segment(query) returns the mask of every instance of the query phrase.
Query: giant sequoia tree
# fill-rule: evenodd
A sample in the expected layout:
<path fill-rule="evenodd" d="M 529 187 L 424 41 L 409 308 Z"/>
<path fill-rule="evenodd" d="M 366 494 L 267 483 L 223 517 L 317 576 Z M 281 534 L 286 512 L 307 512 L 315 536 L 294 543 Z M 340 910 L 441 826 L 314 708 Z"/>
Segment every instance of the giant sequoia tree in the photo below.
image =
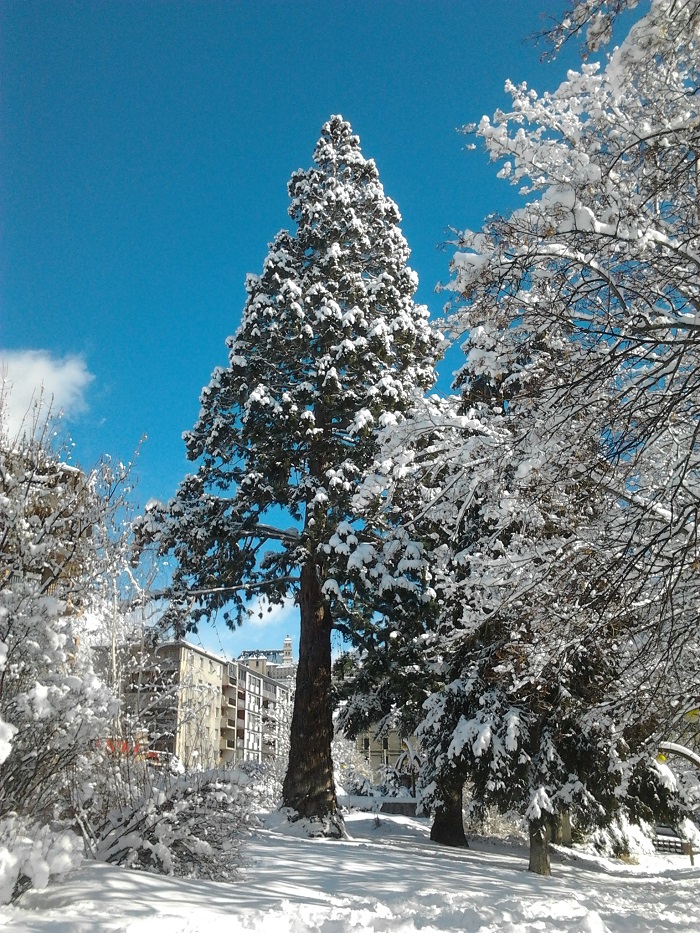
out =
<path fill-rule="evenodd" d="M 197 473 L 184 479 L 175 499 L 154 518 L 162 550 L 172 550 L 178 560 L 172 587 L 189 613 L 190 625 L 231 602 L 240 622 L 251 594 L 263 587 L 268 601 L 279 602 L 295 593 L 301 616 L 300 655 L 284 803 L 302 816 L 326 821 L 327 833 L 337 826 L 331 755 L 330 659 L 332 627 L 352 624 L 353 615 L 363 612 L 352 585 L 334 575 L 332 539 L 341 523 L 350 528 L 352 495 L 375 455 L 375 427 L 405 410 L 414 391 L 432 384 L 438 338 L 427 322 L 427 309 L 413 302 L 418 277 L 407 265 L 409 249 L 397 224 L 401 218 L 395 204 L 385 196 L 374 163 L 362 156 L 358 138 L 339 115 L 324 125 L 311 169 L 294 173 L 289 184 L 290 214 L 296 230 L 279 232 L 271 245 L 261 275 L 247 278 L 248 296 L 239 330 L 229 341 L 229 366 L 217 369 L 202 394 L 199 421 L 185 439 L 189 458 L 200 462 Z"/>

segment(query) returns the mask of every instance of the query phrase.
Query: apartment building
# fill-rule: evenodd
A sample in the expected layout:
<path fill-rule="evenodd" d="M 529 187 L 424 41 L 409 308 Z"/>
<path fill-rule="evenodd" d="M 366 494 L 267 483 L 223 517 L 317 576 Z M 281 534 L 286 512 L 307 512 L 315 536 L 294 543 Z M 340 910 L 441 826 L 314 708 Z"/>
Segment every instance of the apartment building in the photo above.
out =
<path fill-rule="evenodd" d="M 291 715 L 291 690 L 289 685 L 250 668 L 242 661 L 228 661 L 186 641 L 178 641 L 132 650 L 125 676 L 126 683 L 125 698 L 127 712 L 134 726 L 147 734 L 148 751 L 154 758 L 176 756 L 187 769 L 231 765 L 242 760 L 263 762 L 272 760 L 285 750 Z"/>
<path fill-rule="evenodd" d="M 240 760 L 249 760 L 262 762 L 273 760 L 287 750 L 292 703 L 290 687 L 241 661 L 233 661 L 226 665 L 222 707 L 221 752 L 223 762 L 228 764 Z"/>
<path fill-rule="evenodd" d="M 367 730 L 359 733 L 355 740 L 355 746 L 358 753 L 363 756 L 374 774 L 378 775 L 383 766 L 395 766 L 405 749 L 404 741 L 401 735 L 395 730 L 391 730 L 385 736 L 377 738 L 373 730 Z"/>

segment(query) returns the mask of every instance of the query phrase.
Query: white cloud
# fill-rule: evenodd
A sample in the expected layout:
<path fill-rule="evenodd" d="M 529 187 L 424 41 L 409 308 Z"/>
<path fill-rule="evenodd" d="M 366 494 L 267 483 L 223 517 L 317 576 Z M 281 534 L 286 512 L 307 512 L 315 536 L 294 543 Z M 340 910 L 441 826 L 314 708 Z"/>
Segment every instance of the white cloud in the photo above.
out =
<path fill-rule="evenodd" d="M 287 598 L 281 605 L 271 605 L 263 595 L 253 601 L 248 607 L 252 614 L 247 621 L 247 624 L 260 628 L 275 627 L 287 621 L 298 620 L 298 611 L 293 598 Z"/>
<path fill-rule="evenodd" d="M 269 604 L 264 598 L 258 598 L 247 606 L 254 614 L 245 620 L 241 628 L 228 629 L 222 622 L 215 619 L 210 623 L 202 622 L 196 635 L 187 637 L 213 653 L 230 658 L 236 658 L 244 651 L 262 649 L 282 649 L 285 635 L 290 635 L 293 641 L 295 657 L 298 653 L 299 627 L 299 610 L 291 597 L 281 605 L 272 607 L 268 613 Z"/>
<path fill-rule="evenodd" d="M 74 417 L 87 409 L 85 394 L 87 388 L 94 378 L 82 356 L 75 354 L 57 357 L 45 350 L 0 350 L 0 370 L 7 392 L 5 402 L 6 425 L 10 436 L 14 436 L 24 428 L 30 429 L 37 414 L 39 423 L 47 413 L 50 405 L 54 416 L 60 412 L 67 418 Z"/>

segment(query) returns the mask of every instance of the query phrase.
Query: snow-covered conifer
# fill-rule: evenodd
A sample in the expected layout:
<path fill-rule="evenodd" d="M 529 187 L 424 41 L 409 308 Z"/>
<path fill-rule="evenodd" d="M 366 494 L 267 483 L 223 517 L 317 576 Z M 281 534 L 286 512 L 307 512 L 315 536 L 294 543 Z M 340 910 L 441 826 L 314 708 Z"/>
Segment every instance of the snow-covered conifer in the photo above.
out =
<path fill-rule="evenodd" d="M 216 369 L 202 395 L 199 421 L 186 436 L 188 456 L 200 463 L 197 473 L 185 479 L 170 506 L 151 515 L 162 550 L 172 549 L 177 561 L 172 593 L 182 596 L 194 622 L 233 601 L 240 621 L 250 594 L 260 587 L 273 604 L 294 593 L 301 610 L 300 652 L 288 771 L 284 786 L 284 803 L 306 818 L 330 819 L 327 831 L 334 832 L 336 805 L 331 763 L 330 640 L 333 626 L 351 623 L 356 607 L 353 589 L 331 575 L 335 546 L 344 546 L 337 532 L 352 533 L 352 495 L 374 458 L 376 429 L 408 408 L 413 395 L 431 384 L 439 340 L 427 321 L 427 309 L 413 301 L 418 279 L 408 265 L 409 249 L 398 225 L 401 217 L 395 204 L 385 195 L 374 162 L 363 157 L 358 138 L 339 115 L 324 124 L 311 169 L 294 173 L 289 183 L 293 232 L 281 231 L 270 246 L 261 275 L 247 277 L 247 299 L 240 326 L 229 342 L 229 366 Z"/>
<path fill-rule="evenodd" d="M 449 758 L 465 757 L 478 795 L 503 790 L 521 797 L 536 842 L 547 836 L 544 819 L 569 797 L 581 820 L 609 817 L 620 805 L 634 814 L 667 803 L 655 789 L 653 755 L 658 742 L 696 698 L 698 659 L 694 635 L 697 550 L 697 374 L 695 318 L 698 306 L 697 179 L 697 48 L 700 7 L 657 0 L 604 67 L 586 63 L 552 94 L 539 95 L 524 85 L 510 86 L 512 109 L 481 121 L 477 130 L 504 177 L 519 185 L 527 203 L 507 218 L 492 217 L 480 233 L 465 232 L 454 260 L 454 286 L 461 303 L 451 320 L 453 333 L 468 332 L 468 379 L 473 386 L 506 378 L 513 390 L 507 407 L 512 473 L 499 476 L 491 517 L 508 502 L 515 505 L 512 525 L 478 543 L 478 592 L 490 580 L 511 581 L 494 602 L 466 598 L 475 617 L 473 631 L 456 635 L 465 652 L 462 671 L 429 703 L 423 741 Z M 561 37 L 587 22 L 592 47 L 605 40 L 607 17 L 628 3 L 576 3 L 575 18 L 562 26 Z M 546 870 L 546 860 L 535 857 L 533 868 Z"/>
<path fill-rule="evenodd" d="M 639 629 L 637 614 L 618 600 L 595 601 L 612 558 L 597 536 L 610 505 L 608 490 L 588 474 L 603 470 L 605 439 L 586 434 L 575 411 L 561 425 L 547 406 L 538 405 L 538 393 L 550 367 L 557 365 L 567 348 L 557 323 L 532 335 L 515 321 L 506 333 L 474 325 L 465 344 L 466 361 L 458 380 L 463 394 L 444 400 L 424 399 L 394 431 L 383 434 L 380 457 L 361 494 L 369 510 L 374 502 L 384 524 L 374 563 L 365 576 L 388 606 L 390 591 L 396 603 L 381 622 L 376 620 L 371 650 L 366 650 L 352 686 L 361 689 L 342 713 L 352 728 L 365 711 L 407 716 L 406 706 L 421 689 L 428 694 L 418 732 L 425 753 L 422 780 L 424 801 L 434 814 L 433 839 L 457 845 L 461 835 L 461 789 L 469 781 L 472 811 L 477 817 L 489 806 L 518 811 L 530 822 L 532 870 L 548 871 L 547 843 L 552 819 L 572 812 L 579 828 L 612 819 L 621 807 L 638 816 L 650 816 L 649 800 L 663 806 L 647 741 L 658 723 L 654 688 L 629 673 Z M 411 592 L 426 596 L 432 592 L 423 611 L 405 612 Z M 569 448 L 576 450 L 576 471 L 559 473 L 560 463 L 571 463 Z M 429 585 L 416 587 L 416 565 L 429 575 Z M 396 504 L 401 503 L 401 522 L 391 520 Z"/>
<path fill-rule="evenodd" d="M 649 13 L 638 21 L 604 67 L 592 62 L 572 72 L 555 92 L 540 95 L 523 85 L 509 87 L 513 102 L 509 112 L 482 119 L 477 131 L 504 176 L 523 190 L 527 203 L 506 219 L 493 218 L 480 233 L 466 232 L 454 260 L 454 288 L 465 298 L 463 322 L 456 313 L 455 328 L 481 326 L 510 338 L 511 330 L 536 334 L 557 325 L 564 341 L 564 353 L 547 368 L 538 391 L 538 405 L 549 413 L 552 439 L 566 435 L 568 419 L 577 417 L 583 436 L 605 438 L 605 457 L 590 476 L 610 492 L 611 512 L 604 528 L 612 564 L 600 584 L 613 602 L 619 599 L 646 616 L 647 647 L 688 668 L 683 680 L 697 682 L 697 656 L 694 651 L 698 506 L 698 313 L 700 294 L 697 151 L 699 142 L 698 75 L 699 4 L 654 0 Z M 584 24 L 594 45 L 606 36 L 608 17 L 631 4 L 624 0 L 584 0 L 555 34 L 561 39 Z M 560 444 L 561 456 L 549 461 L 549 477 L 574 474 L 578 446 Z"/>

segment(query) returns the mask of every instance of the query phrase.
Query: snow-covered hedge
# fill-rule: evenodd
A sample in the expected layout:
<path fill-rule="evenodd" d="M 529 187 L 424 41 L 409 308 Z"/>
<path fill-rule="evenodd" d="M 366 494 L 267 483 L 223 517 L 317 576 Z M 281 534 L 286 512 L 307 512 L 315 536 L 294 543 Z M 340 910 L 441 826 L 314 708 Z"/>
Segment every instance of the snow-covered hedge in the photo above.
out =
<path fill-rule="evenodd" d="M 50 877 L 63 875 L 79 865 L 83 856 L 83 844 L 79 836 L 68 830 L 58 831 L 12 814 L 0 820 L 0 903 L 6 904 L 28 887 L 42 889 L 46 887 Z"/>
<path fill-rule="evenodd" d="M 262 769 L 254 776 L 237 769 L 216 769 L 179 775 L 159 774 L 132 802 L 108 813 L 93 854 L 99 860 L 159 873 L 217 880 L 230 880 L 238 876 L 240 865 L 241 834 L 257 825 L 257 810 L 269 795 L 267 773 Z"/>

